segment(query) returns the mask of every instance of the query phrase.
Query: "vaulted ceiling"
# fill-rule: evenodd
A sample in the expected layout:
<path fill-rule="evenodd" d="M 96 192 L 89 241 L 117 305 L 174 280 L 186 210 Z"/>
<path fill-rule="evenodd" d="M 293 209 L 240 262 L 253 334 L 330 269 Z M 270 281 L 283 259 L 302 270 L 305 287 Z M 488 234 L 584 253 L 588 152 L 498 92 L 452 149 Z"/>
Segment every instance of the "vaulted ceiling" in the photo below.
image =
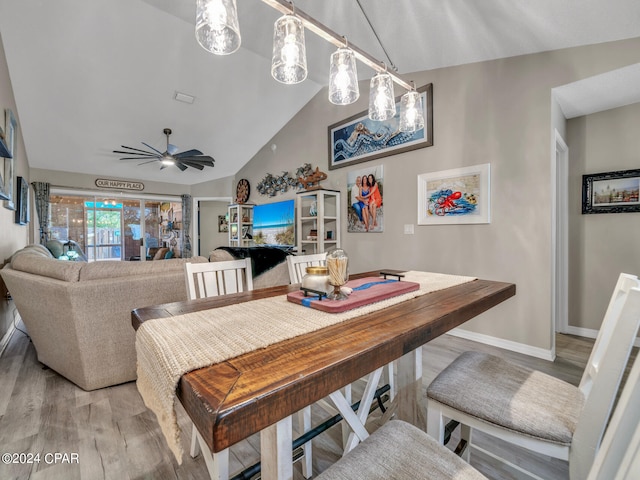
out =
<path fill-rule="evenodd" d="M 233 55 L 218 58 L 201 49 L 194 38 L 195 0 L 0 0 L 0 28 L 30 167 L 118 177 L 192 184 L 233 175 L 328 82 L 328 58 L 334 48 L 308 31 L 306 35 L 309 78 L 301 84 L 285 87 L 270 77 L 273 22 L 281 15 L 257 0 L 237 0 L 243 47 Z M 298 0 L 295 5 L 382 61 L 392 62 L 406 81 L 411 79 L 409 72 L 640 36 L 640 3 L 636 0 L 482 0 Z M 216 159 L 216 166 L 200 172 L 191 168 L 182 173 L 174 167 L 160 170 L 157 163 L 138 166 L 136 161 L 120 161 L 112 151 L 123 145 L 144 148 L 142 141 L 164 152 L 165 146 L 164 127 L 174 130 L 170 141 L 182 150 L 196 148 Z M 195 97 L 193 104 L 180 103 L 173 98 L 178 91 Z M 369 78 L 373 72 L 359 63 L 359 79 Z M 625 98 L 623 102 L 632 103 L 639 99 Z M 372 25 L 387 53 L 376 39 Z"/>

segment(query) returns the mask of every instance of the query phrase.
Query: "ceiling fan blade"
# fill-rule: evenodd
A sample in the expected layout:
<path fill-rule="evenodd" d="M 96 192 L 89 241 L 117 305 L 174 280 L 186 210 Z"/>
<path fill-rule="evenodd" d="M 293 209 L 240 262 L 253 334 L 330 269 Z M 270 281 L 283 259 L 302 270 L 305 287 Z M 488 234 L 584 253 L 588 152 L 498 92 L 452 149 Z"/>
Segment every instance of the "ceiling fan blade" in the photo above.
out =
<path fill-rule="evenodd" d="M 130 147 L 123 145 L 121 145 L 122 148 L 126 148 L 126 149 L 134 151 L 139 152 L 150 155 L 154 153 L 146 151 L 136 148 Z M 131 153 L 133 152 L 128 152 Z"/>
<path fill-rule="evenodd" d="M 141 143 L 160 155 L 162 156 L 163 154 L 163 152 L 161 152 L 153 147 L 144 142 L 141 142 Z"/>
<path fill-rule="evenodd" d="M 122 160 L 146 160 L 150 157 L 123 157 L 119 159 Z M 152 158 L 148 161 L 156 161 L 159 159 L 154 157 L 155 158 Z"/>
<path fill-rule="evenodd" d="M 155 159 L 151 159 L 153 160 L 149 160 L 138 164 L 138 165 L 142 165 L 150 163 L 157 161 L 159 160 Z"/>
<path fill-rule="evenodd" d="M 178 161 L 177 163 L 176 161 L 176 166 L 182 171 L 184 171 L 188 168 L 187 165 L 183 164 L 182 162 Z"/>
<path fill-rule="evenodd" d="M 123 151 L 115 150 L 112 152 L 116 153 L 128 155 L 137 155 L 141 157 L 139 158 L 147 157 L 151 157 L 158 158 L 158 155 L 150 153 L 140 153 Z"/>
<path fill-rule="evenodd" d="M 203 170 L 204 168 L 204 166 L 200 164 L 188 161 L 180 160 L 180 163 L 187 166 L 198 169 L 199 170 Z"/>
<path fill-rule="evenodd" d="M 167 151 L 170 155 L 174 155 L 179 149 L 178 147 L 172 144 L 168 144 L 167 149 Z"/>
<path fill-rule="evenodd" d="M 202 165 L 209 166 L 213 167 L 214 165 L 215 160 L 211 157 L 205 156 L 201 156 L 203 157 L 183 157 L 179 159 L 182 161 L 186 161 L 198 163 Z"/>
<path fill-rule="evenodd" d="M 175 155 L 174 156 L 178 158 L 190 157 L 198 155 L 203 155 L 203 153 L 198 150 L 194 149 L 182 152 Z"/>

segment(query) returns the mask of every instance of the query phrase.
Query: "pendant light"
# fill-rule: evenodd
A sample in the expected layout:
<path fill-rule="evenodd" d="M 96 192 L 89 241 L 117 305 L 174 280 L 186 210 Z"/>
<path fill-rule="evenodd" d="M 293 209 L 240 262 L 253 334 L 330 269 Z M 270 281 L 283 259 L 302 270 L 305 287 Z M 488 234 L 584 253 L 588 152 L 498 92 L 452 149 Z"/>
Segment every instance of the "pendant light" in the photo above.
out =
<path fill-rule="evenodd" d="M 404 94 L 401 98 L 399 128 L 400 131 L 405 132 L 413 132 L 421 130 L 424 126 L 423 104 L 421 96 L 414 88 L 413 89 Z"/>
<path fill-rule="evenodd" d="M 345 47 L 341 47 L 331 55 L 330 64 L 330 74 L 328 96 L 330 102 L 337 105 L 346 105 L 354 103 L 359 97 L 359 88 L 357 76 L 356 61 L 354 53 L 349 47 L 345 38 Z"/>
<path fill-rule="evenodd" d="M 241 39 L 237 14 L 236 0 L 197 0 L 196 11 L 196 38 L 199 44 L 206 50 L 217 55 L 227 55 L 233 53 L 240 47 Z"/>
<path fill-rule="evenodd" d="M 369 103 L 368 117 L 372 120 L 377 121 L 384 121 L 393 118 L 396 112 L 393 81 L 391 77 L 387 72 L 385 67 L 385 71 L 377 73 L 371 80 L 370 84 Z"/>
<path fill-rule="evenodd" d="M 306 79 L 307 75 L 306 50 L 305 51 L 304 29 L 302 21 L 294 15 L 296 10 L 293 14 L 288 14 L 281 17 L 274 24 L 273 54 L 271 71 L 273 78 L 282 83 L 287 84 L 296 84 L 301 82 Z"/>

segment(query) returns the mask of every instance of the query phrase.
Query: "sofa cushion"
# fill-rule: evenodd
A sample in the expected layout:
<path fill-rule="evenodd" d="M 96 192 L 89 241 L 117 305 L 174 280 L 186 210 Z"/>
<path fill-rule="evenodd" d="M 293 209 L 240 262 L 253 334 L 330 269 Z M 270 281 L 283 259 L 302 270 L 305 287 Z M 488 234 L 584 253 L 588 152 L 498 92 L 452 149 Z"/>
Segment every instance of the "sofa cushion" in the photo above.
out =
<path fill-rule="evenodd" d="M 207 259 L 203 257 L 194 257 L 185 259 L 172 259 L 167 261 L 157 262 L 150 261 L 146 262 L 96 262 L 85 264 L 80 273 L 80 281 L 94 280 L 99 279 L 121 277 L 137 275 L 159 275 L 169 272 L 182 272 L 184 267 L 184 263 L 189 262 L 196 263 L 207 262 Z"/>
<path fill-rule="evenodd" d="M 10 258 L 8 263 L 12 263 L 14 259 L 21 255 L 33 255 L 46 258 L 54 258 L 50 252 L 45 246 L 38 244 L 31 244 L 26 246 L 20 250 L 16 251 Z"/>
<path fill-rule="evenodd" d="M 49 241 L 48 241 L 46 245 L 46 248 L 50 251 L 54 258 L 58 258 L 63 255 L 64 246 L 63 243 L 58 240 L 54 239 Z"/>
<path fill-rule="evenodd" d="M 37 254 L 21 254 L 14 257 L 10 266 L 15 270 L 56 279 L 69 282 L 78 282 L 80 275 L 80 271 L 85 264 L 81 262 L 76 262 L 62 261 Z"/>

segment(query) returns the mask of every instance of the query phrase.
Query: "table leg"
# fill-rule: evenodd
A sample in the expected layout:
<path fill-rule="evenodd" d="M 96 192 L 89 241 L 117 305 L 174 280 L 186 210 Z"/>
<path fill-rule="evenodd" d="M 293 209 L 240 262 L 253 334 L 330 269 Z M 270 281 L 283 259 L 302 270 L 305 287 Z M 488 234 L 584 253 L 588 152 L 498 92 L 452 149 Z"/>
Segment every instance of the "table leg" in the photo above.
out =
<path fill-rule="evenodd" d="M 216 453 L 212 453 L 202 437 L 195 427 L 193 427 L 193 436 L 199 445 L 201 451 L 211 480 L 229 480 L 229 450 L 225 449 Z M 191 451 L 193 457 L 196 449 L 196 448 L 192 443 Z"/>
<path fill-rule="evenodd" d="M 426 421 L 425 408 L 422 390 L 422 349 L 418 348 L 401 357 L 398 361 L 397 388 L 396 401 L 397 405 L 396 418 L 412 424 L 425 431 L 426 431 Z"/>
<path fill-rule="evenodd" d="M 261 431 L 260 437 L 261 459 L 261 478 L 264 480 L 290 480 L 293 478 L 292 455 L 292 417 L 288 416 L 274 424 Z"/>

